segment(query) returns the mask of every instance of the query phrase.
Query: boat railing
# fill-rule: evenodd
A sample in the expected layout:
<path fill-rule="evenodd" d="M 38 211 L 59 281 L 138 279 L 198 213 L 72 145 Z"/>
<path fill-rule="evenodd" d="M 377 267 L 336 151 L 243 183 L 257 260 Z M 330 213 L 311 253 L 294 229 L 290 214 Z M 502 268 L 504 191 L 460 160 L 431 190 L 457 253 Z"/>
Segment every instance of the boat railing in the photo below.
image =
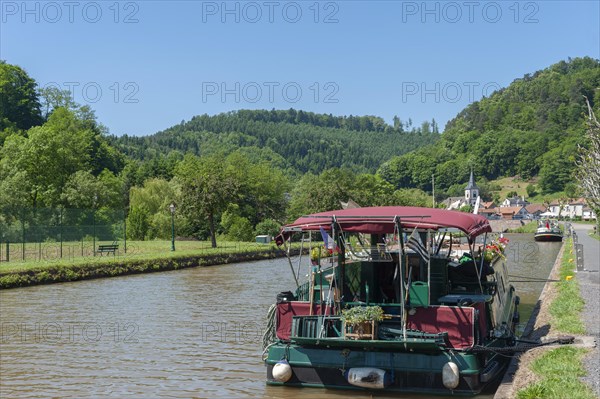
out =
<path fill-rule="evenodd" d="M 391 250 L 384 244 L 380 244 L 368 246 L 364 246 L 354 247 L 351 243 L 346 243 L 346 255 L 348 260 L 354 261 L 377 262 L 388 262 L 392 261 Z"/>
<path fill-rule="evenodd" d="M 480 309 L 483 305 L 477 302 L 467 306 L 454 305 L 436 306 L 416 309 L 414 313 L 409 314 L 405 325 L 396 315 L 384 315 L 384 320 L 377 322 L 375 327 L 368 331 L 358 331 L 354 328 L 348 328 L 339 315 L 334 316 L 324 315 L 304 315 L 292 317 L 291 329 L 289 338 L 293 342 L 311 345 L 342 345 L 357 341 L 366 346 L 370 342 L 374 343 L 385 341 L 390 345 L 396 345 L 397 350 L 402 345 L 407 344 L 412 348 L 426 348 L 433 349 L 443 347 L 448 347 L 456 349 L 467 349 L 472 347 L 475 343 L 480 342 L 480 337 L 485 336 L 485 329 L 481 324 L 479 318 Z M 483 296 L 475 299 L 484 302 L 490 299 Z M 454 302 L 450 297 L 447 302 Z"/>

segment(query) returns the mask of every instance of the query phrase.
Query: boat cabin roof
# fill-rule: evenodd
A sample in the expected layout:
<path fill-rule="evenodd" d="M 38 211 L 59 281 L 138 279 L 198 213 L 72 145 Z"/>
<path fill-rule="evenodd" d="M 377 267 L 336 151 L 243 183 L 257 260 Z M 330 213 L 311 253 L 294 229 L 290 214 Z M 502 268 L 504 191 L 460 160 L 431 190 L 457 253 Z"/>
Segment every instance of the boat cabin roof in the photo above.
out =
<path fill-rule="evenodd" d="M 317 213 L 300 217 L 295 221 L 283 227 L 281 233 L 281 238 L 286 239 L 295 232 L 302 231 L 318 231 L 322 228 L 330 232 L 333 221 L 344 231 L 374 234 L 393 234 L 397 220 L 403 229 L 423 229 L 442 230 L 448 228 L 455 228 L 465 233 L 470 241 L 481 234 L 492 231 L 488 221 L 484 216 L 456 211 L 452 211 L 433 208 L 394 206 L 386 206 L 382 207 L 369 207 L 338 210 Z"/>

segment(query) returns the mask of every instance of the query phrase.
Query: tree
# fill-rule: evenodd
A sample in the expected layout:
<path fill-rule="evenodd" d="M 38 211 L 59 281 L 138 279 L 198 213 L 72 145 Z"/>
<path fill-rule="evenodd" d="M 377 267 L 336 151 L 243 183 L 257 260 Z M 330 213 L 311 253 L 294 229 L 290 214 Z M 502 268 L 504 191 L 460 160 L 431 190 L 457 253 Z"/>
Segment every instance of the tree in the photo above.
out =
<path fill-rule="evenodd" d="M 143 208 L 133 208 L 129 213 L 127 220 L 127 235 L 129 239 L 136 240 L 142 240 L 146 239 L 149 227 L 149 220 L 150 216 L 147 210 Z"/>
<path fill-rule="evenodd" d="M 236 201 L 239 205 L 239 216 L 247 218 L 253 226 L 260 221 L 266 218 L 282 220 L 285 214 L 285 194 L 290 186 L 288 179 L 282 171 L 273 166 L 270 162 L 258 159 L 253 161 L 247 152 L 238 150 L 229 155 L 225 161 L 234 178 L 239 184 Z"/>
<path fill-rule="evenodd" d="M 221 224 L 225 230 L 227 238 L 232 241 L 251 241 L 254 239 L 252 226 L 247 218 L 240 216 L 239 211 L 239 206 L 235 204 L 230 204 L 227 209 L 223 214 L 221 218 Z"/>
<path fill-rule="evenodd" d="M 104 207 L 113 209 L 121 207 L 122 181 L 111 172 L 106 170 L 98 177 L 93 175 L 88 171 L 80 170 L 69 176 L 61 191 L 61 202 L 63 206 L 70 208 L 88 209 L 100 207 Z"/>
<path fill-rule="evenodd" d="M 55 112 L 44 125 L 34 127 L 28 131 L 27 138 L 13 134 L 7 138 L 4 146 L 0 151 L 0 180 L 11 176 L 18 172 L 25 172 L 28 188 L 27 201 L 30 207 L 42 206 L 59 206 L 62 189 L 72 174 L 78 171 L 89 169 L 91 156 L 89 151 L 93 133 L 90 129 L 82 129 L 74 115 L 61 107 L 60 111 Z"/>
<path fill-rule="evenodd" d="M 394 186 L 386 181 L 379 175 L 362 174 L 355 177 L 355 182 L 350 191 L 350 198 L 354 200 L 362 206 L 374 206 L 393 205 L 393 200 Z"/>
<path fill-rule="evenodd" d="M 419 189 L 401 189 L 395 191 L 393 195 L 393 205 L 407 206 L 411 206 L 430 207 L 432 204 L 432 197 L 427 195 L 425 192 Z"/>
<path fill-rule="evenodd" d="M 278 235 L 280 230 L 280 224 L 276 221 L 272 219 L 267 219 L 260 222 L 256 225 L 255 232 L 256 235 L 267 235 L 271 237 L 274 237 Z"/>
<path fill-rule="evenodd" d="M 292 196 L 288 210 L 288 217 L 292 220 L 302 215 L 323 211 L 332 210 L 341 208 L 341 201 L 346 202 L 352 196 L 356 189 L 356 177 L 352 171 L 345 169 L 332 168 L 325 171 L 318 176 L 310 174 L 305 174 L 297 183 L 292 192 Z"/>
<path fill-rule="evenodd" d="M 231 171 L 225 166 L 222 156 L 199 157 L 189 154 L 184 159 L 177 167 L 176 174 L 182 183 L 181 212 L 192 222 L 199 227 L 204 221 L 208 222 L 212 247 L 217 248 L 216 235 L 216 220 L 217 214 L 225 210 L 230 202 L 235 198 L 239 184 L 235 180 Z"/>
<path fill-rule="evenodd" d="M 39 91 L 41 99 L 41 105 L 43 118 L 46 120 L 54 109 L 61 107 L 72 110 L 72 109 L 76 108 L 76 104 L 73 99 L 71 91 L 66 90 L 62 90 L 56 87 L 49 86 L 40 89 Z"/>
<path fill-rule="evenodd" d="M 42 123 L 42 118 L 40 108 L 40 104 L 36 90 L 37 85 L 34 79 L 30 78 L 26 72 L 18 66 L 9 64 L 4 61 L 0 60 L 0 132 L 9 127 L 13 127 L 20 130 L 27 130 Z"/>
<path fill-rule="evenodd" d="M 596 214 L 600 216 L 600 125 L 586 97 L 588 109 L 588 128 L 586 136 L 587 146 L 579 146 L 580 154 L 577 163 L 578 170 L 577 172 L 578 180 L 583 191 L 592 208 L 595 210 Z M 597 217 L 597 231 L 600 231 L 600 217 Z"/>

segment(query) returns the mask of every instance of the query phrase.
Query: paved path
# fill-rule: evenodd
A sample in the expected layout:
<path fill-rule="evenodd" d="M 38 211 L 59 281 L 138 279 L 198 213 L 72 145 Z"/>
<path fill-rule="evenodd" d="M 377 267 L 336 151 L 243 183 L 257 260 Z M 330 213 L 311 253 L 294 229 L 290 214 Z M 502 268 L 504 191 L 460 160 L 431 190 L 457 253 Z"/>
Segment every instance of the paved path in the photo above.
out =
<path fill-rule="evenodd" d="M 597 345 L 585 359 L 584 364 L 588 374 L 583 379 L 594 391 L 600 399 L 600 349 L 597 344 L 600 344 L 600 241 L 596 240 L 588 235 L 593 225 L 577 224 L 572 225 L 578 237 L 578 243 L 583 244 L 584 262 L 584 271 L 577 272 L 577 278 L 580 284 L 581 294 L 585 302 L 585 307 L 582 315 L 588 335 L 593 335 L 596 339 Z"/>

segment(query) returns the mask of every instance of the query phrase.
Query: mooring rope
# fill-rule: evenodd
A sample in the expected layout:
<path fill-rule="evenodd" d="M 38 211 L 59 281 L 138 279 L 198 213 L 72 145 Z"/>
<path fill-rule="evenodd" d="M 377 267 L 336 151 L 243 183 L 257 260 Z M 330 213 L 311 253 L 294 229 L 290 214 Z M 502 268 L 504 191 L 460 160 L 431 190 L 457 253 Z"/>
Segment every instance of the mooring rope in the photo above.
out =
<path fill-rule="evenodd" d="M 276 325 L 275 321 L 277 305 L 276 304 L 272 304 L 269 309 L 266 317 L 267 325 L 265 330 L 263 334 L 262 342 L 263 352 L 263 359 L 265 359 L 265 354 L 270 346 L 276 341 Z"/>
<path fill-rule="evenodd" d="M 475 353 L 488 352 L 495 353 L 495 354 L 509 357 L 518 352 L 523 352 L 540 347 L 558 344 L 562 345 L 573 344 L 575 337 L 571 336 L 560 336 L 553 340 L 546 342 L 540 342 L 516 339 L 516 343 L 522 343 L 519 345 L 503 347 L 488 347 L 477 345 L 470 349 L 470 351 Z"/>

